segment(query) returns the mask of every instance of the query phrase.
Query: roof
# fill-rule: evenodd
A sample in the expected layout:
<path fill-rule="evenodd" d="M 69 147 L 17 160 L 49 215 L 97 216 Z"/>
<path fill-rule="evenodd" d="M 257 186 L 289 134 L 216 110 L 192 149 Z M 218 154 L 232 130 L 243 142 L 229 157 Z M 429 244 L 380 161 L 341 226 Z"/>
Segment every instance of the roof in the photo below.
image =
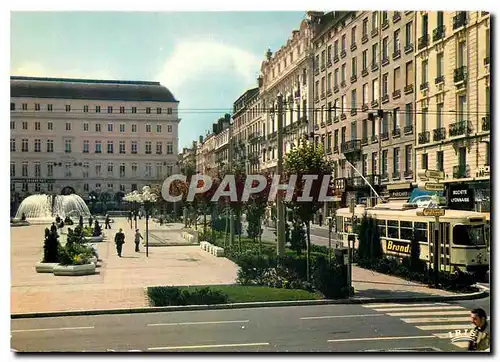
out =
<path fill-rule="evenodd" d="M 168 88 L 157 82 L 133 81 L 99 80 L 61 78 L 46 78 L 15 76 L 11 76 L 11 97 L 45 98 L 68 99 L 104 100 L 125 101 L 142 101 L 165 102 L 178 102 Z"/>

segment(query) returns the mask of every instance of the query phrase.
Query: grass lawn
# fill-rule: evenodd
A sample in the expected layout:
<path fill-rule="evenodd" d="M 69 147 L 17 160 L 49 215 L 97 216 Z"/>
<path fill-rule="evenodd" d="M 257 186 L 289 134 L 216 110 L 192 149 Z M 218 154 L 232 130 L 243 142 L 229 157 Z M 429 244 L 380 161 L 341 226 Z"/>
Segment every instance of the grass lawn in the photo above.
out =
<path fill-rule="evenodd" d="M 312 293 L 304 290 L 296 289 L 283 289 L 260 286 L 251 286 L 231 285 L 229 286 L 210 286 L 210 290 L 217 290 L 227 295 L 230 303 L 253 302 L 278 301 L 297 300 L 315 300 L 322 299 L 322 296 L 318 293 Z M 199 287 L 180 287 L 180 289 L 188 289 L 192 291 L 195 289 L 199 289 Z"/>

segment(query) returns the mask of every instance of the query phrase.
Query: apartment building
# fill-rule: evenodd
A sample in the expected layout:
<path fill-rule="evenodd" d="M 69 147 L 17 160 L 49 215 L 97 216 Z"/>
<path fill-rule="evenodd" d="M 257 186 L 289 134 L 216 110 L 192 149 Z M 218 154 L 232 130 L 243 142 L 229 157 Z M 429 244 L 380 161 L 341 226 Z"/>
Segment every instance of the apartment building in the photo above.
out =
<path fill-rule="evenodd" d="M 417 127 L 416 161 L 419 169 L 435 169 L 444 171 L 445 177 L 443 181 L 447 186 L 449 207 L 468 210 L 489 211 L 490 197 L 490 13 L 478 11 L 471 12 L 460 11 L 456 12 L 418 12 L 417 21 L 418 47 L 414 50 L 418 76 L 416 80 L 419 85 L 417 92 Z"/>
<path fill-rule="evenodd" d="M 184 169 L 184 171 L 188 168 L 192 168 L 192 170 L 196 172 L 196 154 L 198 146 L 197 141 L 193 141 L 192 146 L 193 147 L 187 148 L 189 147 L 184 147 L 182 153 L 179 154 L 178 161 L 179 169 L 181 173 Z"/>
<path fill-rule="evenodd" d="M 10 170 L 12 193 L 19 196 L 31 193 L 57 193 L 76 192 L 85 199 L 92 192 L 126 193 L 157 181 L 177 171 L 178 127 L 178 102 L 168 89 L 157 82 L 121 81 L 20 77 L 11 77 Z"/>

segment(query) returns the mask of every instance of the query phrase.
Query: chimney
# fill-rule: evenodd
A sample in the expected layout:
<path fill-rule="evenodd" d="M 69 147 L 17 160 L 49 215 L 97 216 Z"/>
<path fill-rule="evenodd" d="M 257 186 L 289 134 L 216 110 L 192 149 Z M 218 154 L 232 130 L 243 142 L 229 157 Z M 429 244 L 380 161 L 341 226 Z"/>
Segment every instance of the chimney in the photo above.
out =
<path fill-rule="evenodd" d="M 203 142 L 203 135 L 200 135 L 199 138 L 199 143 L 202 144 Z"/>

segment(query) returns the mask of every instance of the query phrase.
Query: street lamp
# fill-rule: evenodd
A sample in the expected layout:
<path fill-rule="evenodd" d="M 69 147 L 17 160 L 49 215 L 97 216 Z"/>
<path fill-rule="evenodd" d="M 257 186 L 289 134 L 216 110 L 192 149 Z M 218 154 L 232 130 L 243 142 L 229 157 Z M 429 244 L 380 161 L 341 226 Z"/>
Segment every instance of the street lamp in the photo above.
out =
<path fill-rule="evenodd" d="M 157 201 L 157 195 L 151 192 L 150 186 L 144 186 L 141 194 L 136 190 L 126 195 L 124 198 L 126 201 L 138 203 L 144 205 L 146 220 L 146 229 L 145 233 L 146 239 L 146 255 L 148 258 L 148 253 L 149 245 L 148 241 L 149 239 L 148 235 L 149 231 L 149 217 L 152 205 Z"/>

